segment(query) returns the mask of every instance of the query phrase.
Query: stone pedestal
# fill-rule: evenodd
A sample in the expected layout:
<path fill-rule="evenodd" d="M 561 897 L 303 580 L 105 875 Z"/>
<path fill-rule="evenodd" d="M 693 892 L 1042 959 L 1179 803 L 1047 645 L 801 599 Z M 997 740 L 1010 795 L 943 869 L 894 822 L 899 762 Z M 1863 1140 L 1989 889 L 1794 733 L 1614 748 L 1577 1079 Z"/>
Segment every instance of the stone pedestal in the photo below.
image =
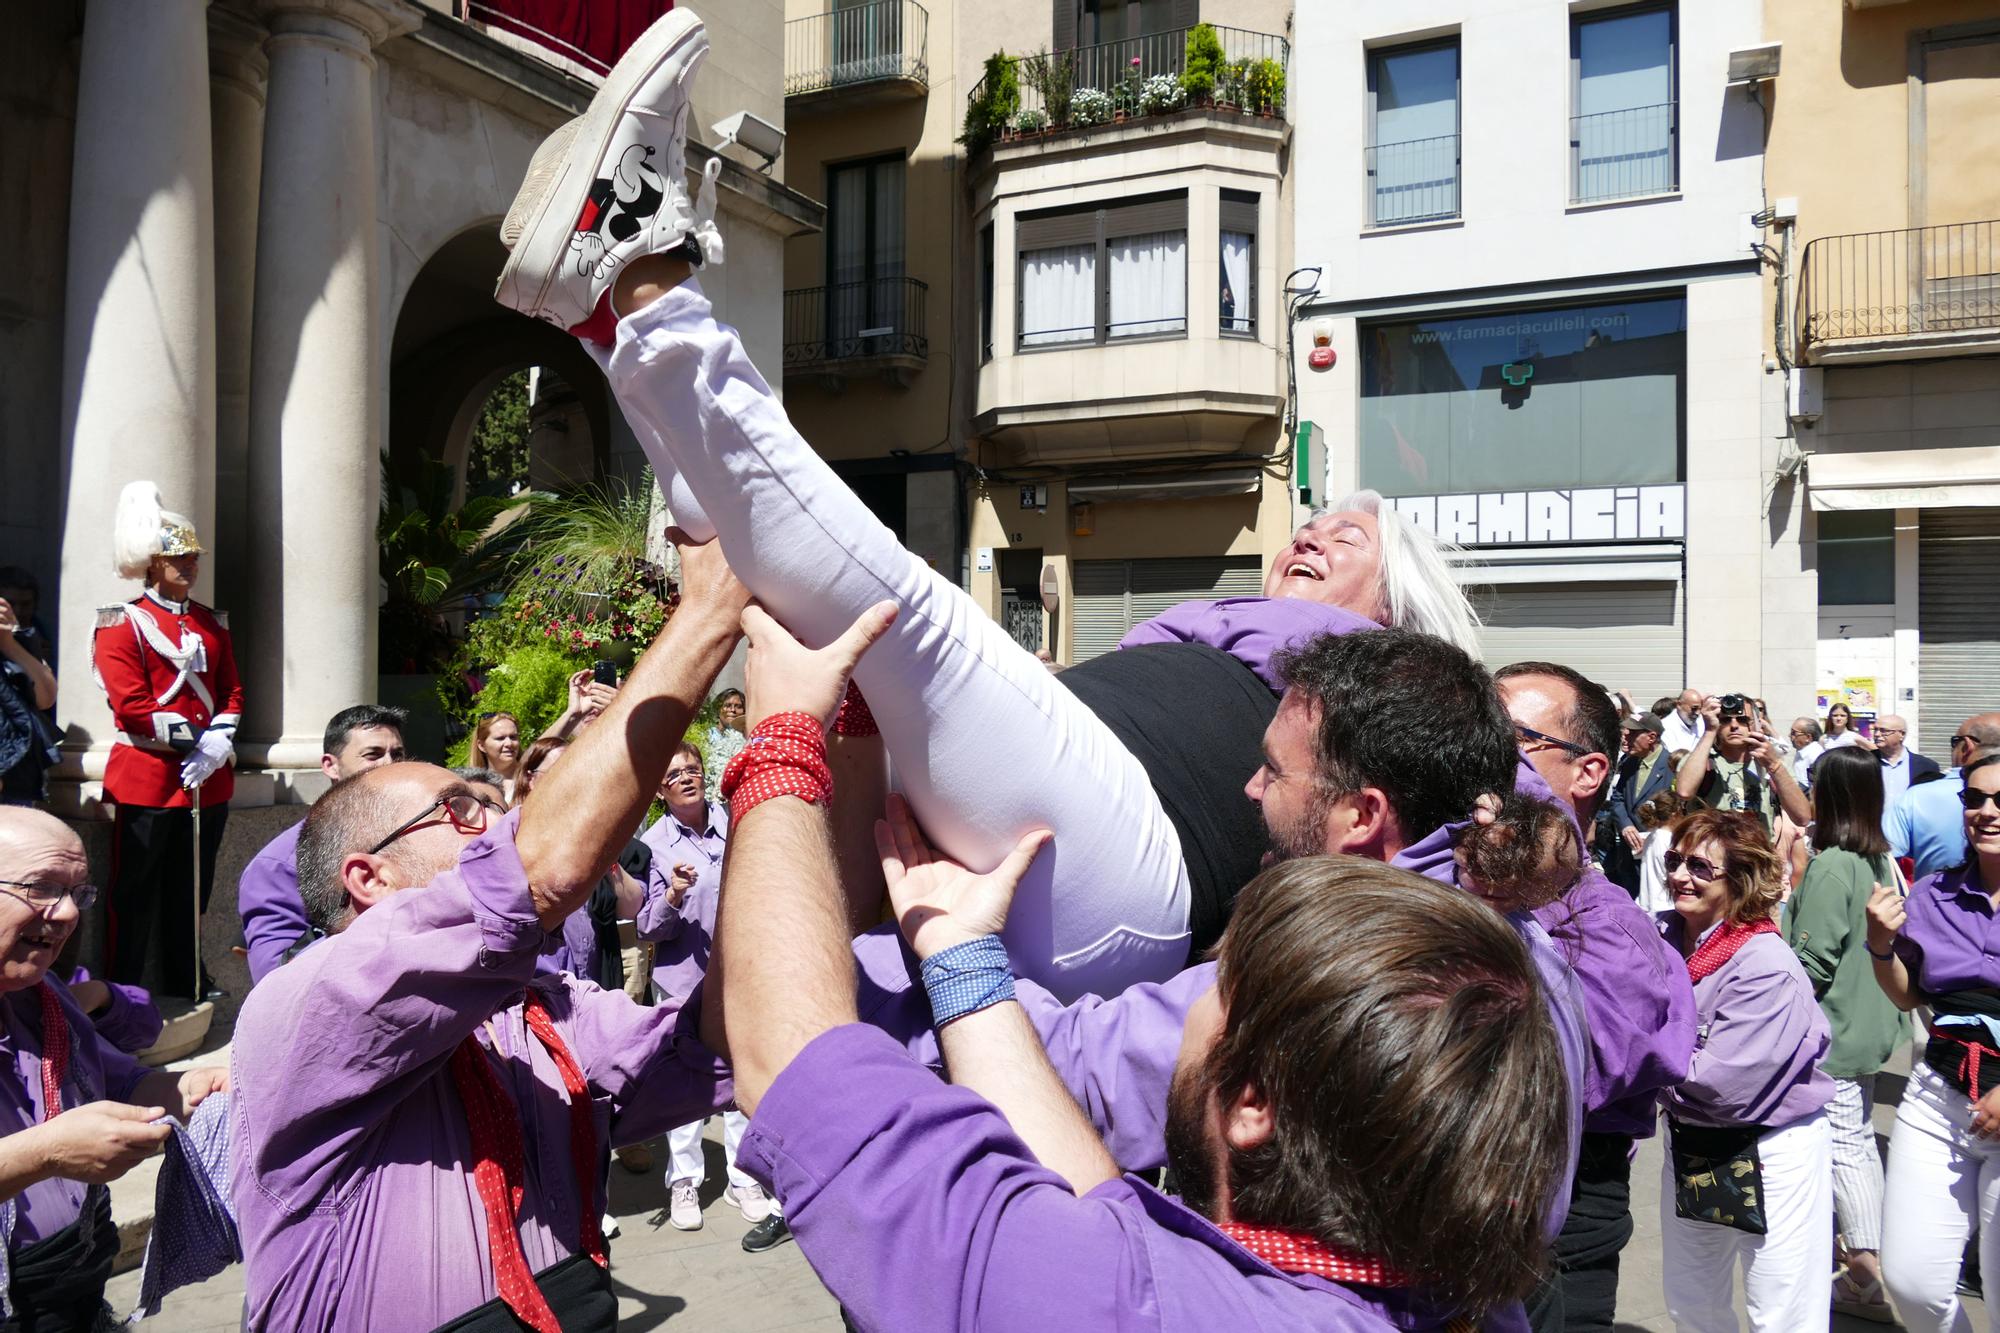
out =
<path fill-rule="evenodd" d="M 421 11 L 402 0 L 261 0 L 270 66 L 259 207 L 250 396 L 247 521 L 252 549 L 248 608 L 237 640 L 259 689 L 246 708 L 246 759 L 273 768 L 316 766 L 325 720 L 343 707 L 375 698 L 377 552 L 373 537 L 378 506 L 382 345 L 375 333 L 378 294 L 376 120 L 373 47 L 421 24 Z"/>
<path fill-rule="evenodd" d="M 90 0 L 82 39 L 69 226 L 64 357 L 64 513 L 61 590 L 62 670 L 58 712 L 70 728 L 56 800 L 72 810 L 84 806 L 102 772 L 112 730 L 109 708 L 88 667 L 95 607 L 132 598 L 138 587 L 115 576 L 111 566 L 111 521 L 122 485 L 139 478 L 157 481 L 169 508 L 189 514 L 205 537 L 214 532 L 213 453 L 215 428 L 214 251 L 206 0 Z M 205 566 L 195 595 L 212 599 L 211 571 Z"/>

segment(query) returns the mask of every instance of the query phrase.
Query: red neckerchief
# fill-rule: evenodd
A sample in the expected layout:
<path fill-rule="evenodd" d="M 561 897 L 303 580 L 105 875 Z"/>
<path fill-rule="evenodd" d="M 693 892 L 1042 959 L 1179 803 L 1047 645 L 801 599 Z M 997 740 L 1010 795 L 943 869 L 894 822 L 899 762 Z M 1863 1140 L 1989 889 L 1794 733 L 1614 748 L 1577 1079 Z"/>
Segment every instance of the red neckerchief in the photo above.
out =
<path fill-rule="evenodd" d="M 42 1046 L 41 1075 L 44 1098 L 44 1120 L 52 1119 L 62 1111 L 62 1087 L 67 1075 L 71 1052 L 69 1025 L 59 999 L 53 992 L 49 982 L 45 978 L 38 988 L 41 1011 L 41 1040 Z"/>
<path fill-rule="evenodd" d="M 1306 1234 L 1233 1222 L 1214 1224 L 1224 1234 L 1270 1266 L 1282 1272 L 1313 1275 L 1337 1282 L 1384 1288 L 1407 1287 L 1408 1282 L 1375 1259 L 1335 1249 Z"/>
<path fill-rule="evenodd" d="M 1697 983 L 1721 968 L 1745 944 L 1756 935 L 1778 932 L 1777 924 L 1768 918 L 1746 925 L 1724 922 L 1711 933 L 1686 960 L 1691 982 Z"/>
<path fill-rule="evenodd" d="M 524 1194 L 525 1148 L 518 1110 L 474 1035 L 466 1038 L 451 1056 L 450 1071 L 465 1110 L 472 1143 L 475 1184 L 486 1213 L 489 1251 L 500 1298 L 522 1322 L 539 1333 L 561 1333 L 559 1322 L 529 1270 L 515 1225 Z M 579 1192 L 582 1250 L 603 1268 L 609 1265 L 592 1191 L 598 1168 L 591 1098 L 579 1067 L 556 1029 L 537 991 L 528 989 L 523 1006 L 525 1022 L 556 1062 L 570 1097 L 572 1159 Z"/>

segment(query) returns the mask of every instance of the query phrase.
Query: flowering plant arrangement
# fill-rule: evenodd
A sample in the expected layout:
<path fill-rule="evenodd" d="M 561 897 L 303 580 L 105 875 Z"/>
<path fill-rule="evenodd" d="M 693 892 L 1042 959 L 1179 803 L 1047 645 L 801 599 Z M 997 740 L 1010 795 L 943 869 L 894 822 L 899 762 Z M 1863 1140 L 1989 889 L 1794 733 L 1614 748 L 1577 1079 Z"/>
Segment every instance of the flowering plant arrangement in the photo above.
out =
<path fill-rule="evenodd" d="M 1146 114 L 1162 114 L 1180 109 L 1185 105 L 1186 93 L 1177 77 L 1167 74 L 1156 74 L 1146 79 L 1141 87 L 1139 95 L 1139 109 Z"/>
<path fill-rule="evenodd" d="M 1015 119 L 1014 128 L 1018 133 L 1025 134 L 1038 133 L 1047 128 L 1050 122 L 1047 112 L 1039 108 L 1028 108 L 1019 112 Z"/>
<path fill-rule="evenodd" d="M 1072 96 L 1070 106 L 1071 123 L 1078 126 L 1091 126 L 1107 123 L 1112 117 L 1113 109 L 1111 97 L 1101 90 L 1094 88 L 1078 88 Z"/>

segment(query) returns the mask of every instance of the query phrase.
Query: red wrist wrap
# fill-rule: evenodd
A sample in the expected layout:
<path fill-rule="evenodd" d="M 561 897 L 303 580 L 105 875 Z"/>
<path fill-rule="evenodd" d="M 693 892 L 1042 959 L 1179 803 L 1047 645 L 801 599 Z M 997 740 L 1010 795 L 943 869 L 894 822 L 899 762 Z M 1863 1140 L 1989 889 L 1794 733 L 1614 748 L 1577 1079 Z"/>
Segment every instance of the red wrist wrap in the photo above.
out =
<path fill-rule="evenodd" d="M 868 704 L 856 685 L 851 680 L 834 722 L 833 733 L 840 736 L 859 737 L 878 735 L 879 730 Z"/>
<path fill-rule="evenodd" d="M 826 758 L 826 740 L 817 720 L 800 711 L 769 716 L 752 729 L 747 745 L 728 762 L 719 786 L 720 795 L 728 802 L 732 824 L 743 819 L 755 806 L 775 796 L 792 795 L 812 804 L 830 805 L 833 779 Z"/>

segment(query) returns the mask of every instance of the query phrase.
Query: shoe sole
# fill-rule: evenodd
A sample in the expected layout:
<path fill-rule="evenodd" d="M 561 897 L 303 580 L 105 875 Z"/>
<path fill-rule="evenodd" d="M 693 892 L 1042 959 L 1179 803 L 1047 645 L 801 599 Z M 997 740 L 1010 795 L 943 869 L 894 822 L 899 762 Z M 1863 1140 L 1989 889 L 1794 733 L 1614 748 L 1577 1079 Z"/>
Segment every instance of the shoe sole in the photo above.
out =
<path fill-rule="evenodd" d="M 670 1216 L 669 1220 L 670 1224 L 674 1229 L 685 1232 L 690 1232 L 702 1229 L 703 1223 L 699 1217 L 690 1223 L 685 1223 Z"/>
<path fill-rule="evenodd" d="M 527 222 L 496 283 L 495 298 L 502 304 L 541 320 L 549 291 L 557 283 L 575 226 L 566 224 L 558 231 L 549 225 L 550 214 L 572 225 L 587 200 L 595 165 L 604 157 L 635 93 L 668 61 L 695 41 L 701 45 L 679 77 L 681 84 L 692 78 L 707 55 L 705 27 L 694 12 L 675 9 L 651 26 L 612 68 L 578 130 L 566 163 Z M 522 269 L 544 274 L 538 287 L 530 293 L 520 289 Z M 579 180 L 575 164 L 580 160 L 579 147 L 591 144 L 590 163 Z M 685 191 L 684 180 L 672 183 Z M 577 322 L 590 317 L 585 310 Z"/>

